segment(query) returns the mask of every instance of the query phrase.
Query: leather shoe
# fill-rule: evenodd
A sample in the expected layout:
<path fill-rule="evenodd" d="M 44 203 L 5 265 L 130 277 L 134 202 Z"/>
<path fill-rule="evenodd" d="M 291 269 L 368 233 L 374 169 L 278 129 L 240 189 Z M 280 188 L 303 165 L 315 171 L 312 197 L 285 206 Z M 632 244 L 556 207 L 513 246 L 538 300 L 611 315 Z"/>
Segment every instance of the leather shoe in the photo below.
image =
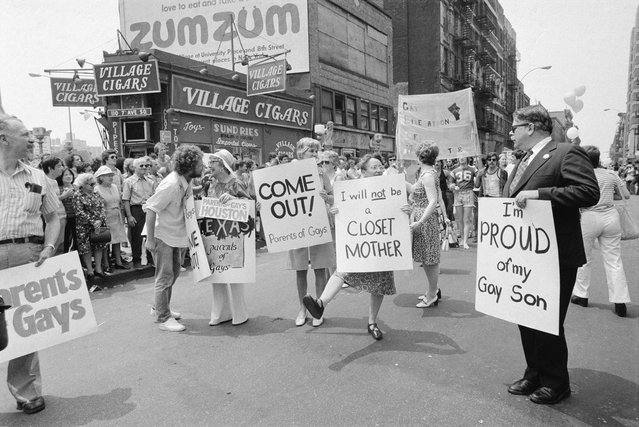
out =
<path fill-rule="evenodd" d="M 583 307 L 588 307 L 588 298 L 584 298 L 573 295 L 571 298 L 571 303 L 582 306 Z"/>
<path fill-rule="evenodd" d="M 522 378 L 509 386 L 507 391 L 511 394 L 516 395 L 529 395 L 539 388 L 539 383 L 525 378 Z"/>
<path fill-rule="evenodd" d="M 22 411 L 27 414 L 33 414 L 42 411 L 45 407 L 45 402 L 43 397 L 39 396 L 34 399 L 27 402 L 17 402 L 17 409 Z"/>
<path fill-rule="evenodd" d="M 570 395 L 571 391 L 570 387 L 561 388 L 541 387 L 536 390 L 530 395 L 530 400 L 535 403 L 540 404 L 554 404 L 558 403 Z"/>
<path fill-rule="evenodd" d="M 318 300 L 314 298 L 309 294 L 308 294 L 303 297 L 303 303 L 305 307 L 312 316 L 313 318 L 318 319 L 322 318 L 324 310 L 324 306 L 319 304 Z"/>
<path fill-rule="evenodd" d="M 376 340 L 380 340 L 384 337 L 381 331 L 378 327 L 376 323 L 372 323 L 374 324 L 369 324 L 367 328 L 369 334 Z"/>
<path fill-rule="evenodd" d="M 614 313 L 618 315 L 620 317 L 626 317 L 627 313 L 627 308 L 625 303 L 615 303 Z"/>

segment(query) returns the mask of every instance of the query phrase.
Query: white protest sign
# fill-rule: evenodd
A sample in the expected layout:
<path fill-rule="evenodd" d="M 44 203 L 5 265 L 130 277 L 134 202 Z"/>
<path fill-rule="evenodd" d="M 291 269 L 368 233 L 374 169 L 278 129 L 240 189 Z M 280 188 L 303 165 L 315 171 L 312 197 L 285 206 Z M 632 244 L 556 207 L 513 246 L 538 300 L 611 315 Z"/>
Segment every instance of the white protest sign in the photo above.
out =
<path fill-rule="evenodd" d="M 243 222 L 247 222 L 249 218 L 249 204 L 244 200 L 231 200 L 225 204 L 221 203 L 218 199 L 210 197 L 203 197 L 198 212 L 198 217 L 216 218 L 219 219 Z"/>
<path fill-rule="evenodd" d="M 517 208 L 513 199 L 503 198 L 480 198 L 478 214 L 479 233 L 477 257 L 476 310 L 501 319 L 558 336 L 559 318 L 559 265 L 557 244 L 551 205 L 550 201 L 528 200 L 525 210 Z"/>
<path fill-rule="evenodd" d="M 0 362 L 2 362 L 84 336 L 97 330 L 96 322 L 79 258 L 77 252 L 71 252 L 46 260 L 39 268 L 32 263 L 0 271 L 0 295 L 11 308 L 5 311 L 5 315 L 9 340 L 7 348 L 0 352 Z"/>
<path fill-rule="evenodd" d="M 305 159 L 277 166 L 257 170 L 253 172 L 253 176 L 258 200 L 261 204 L 260 213 L 262 220 L 266 242 L 269 252 L 280 252 L 288 250 L 316 245 L 332 241 L 328 216 L 325 203 L 319 193 L 322 187 L 315 159 Z"/>
<path fill-rule="evenodd" d="M 408 215 L 400 210 L 407 202 L 406 186 L 404 174 L 399 174 L 336 182 L 334 188 L 335 206 L 340 210 L 336 216 L 336 244 L 337 270 L 344 272 L 365 272 L 403 270 L 413 269 L 411 241 Z"/>
<path fill-rule="evenodd" d="M 185 222 L 189 245 L 189 251 L 193 272 L 193 276 L 195 283 L 199 282 L 211 276 L 211 271 L 208 263 L 206 251 L 202 239 L 197 219 L 197 212 L 200 211 L 196 207 L 192 193 L 185 199 L 185 206 L 184 210 Z"/>
<path fill-rule="evenodd" d="M 251 200 L 236 199 L 223 204 L 217 199 L 207 197 L 202 199 L 202 205 L 199 211 L 204 214 L 198 220 L 202 236 L 204 249 L 211 269 L 212 283 L 254 283 L 256 279 L 255 213 L 255 202 Z M 240 214 L 246 213 L 246 221 L 235 221 L 222 218 L 209 217 L 207 213 L 218 215 L 223 212 L 222 216 L 227 218 L 236 216 L 233 212 Z M 216 208 L 207 209 L 205 205 Z"/>
<path fill-rule="evenodd" d="M 459 91 L 433 94 L 411 95 L 400 95 L 399 99 L 396 131 L 397 153 L 399 160 L 416 160 L 416 149 L 420 144 L 425 142 L 437 144 L 440 150 L 439 159 L 456 158 L 460 156 L 471 156 L 479 153 L 479 141 L 475 116 L 475 112 L 471 88 Z"/>

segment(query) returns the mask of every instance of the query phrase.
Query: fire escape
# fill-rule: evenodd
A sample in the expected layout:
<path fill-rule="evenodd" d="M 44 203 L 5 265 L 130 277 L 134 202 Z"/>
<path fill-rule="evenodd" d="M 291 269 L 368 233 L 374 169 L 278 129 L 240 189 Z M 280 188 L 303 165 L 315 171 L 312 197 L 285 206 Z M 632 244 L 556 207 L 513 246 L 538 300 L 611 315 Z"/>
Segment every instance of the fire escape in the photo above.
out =
<path fill-rule="evenodd" d="M 460 80 L 455 81 L 458 89 L 462 89 L 468 87 L 475 87 L 478 83 L 478 77 L 474 71 L 474 66 L 478 49 L 477 39 L 473 27 L 474 16 L 473 5 L 476 0 L 459 0 L 459 5 L 461 9 L 461 34 L 454 39 L 454 42 L 461 46 L 463 54 L 463 73 Z"/>
<path fill-rule="evenodd" d="M 478 129 L 487 132 L 497 131 L 495 109 L 499 110 L 504 115 L 505 109 L 499 104 L 499 94 L 498 83 L 502 78 L 496 70 L 496 65 L 500 43 L 494 33 L 497 27 L 496 18 L 485 7 L 481 7 L 476 19 L 477 24 L 481 32 L 481 37 L 477 59 L 483 71 L 483 78 L 478 88 L 478 92 L 479 109 L 481 113 L 478 119 Z"/>

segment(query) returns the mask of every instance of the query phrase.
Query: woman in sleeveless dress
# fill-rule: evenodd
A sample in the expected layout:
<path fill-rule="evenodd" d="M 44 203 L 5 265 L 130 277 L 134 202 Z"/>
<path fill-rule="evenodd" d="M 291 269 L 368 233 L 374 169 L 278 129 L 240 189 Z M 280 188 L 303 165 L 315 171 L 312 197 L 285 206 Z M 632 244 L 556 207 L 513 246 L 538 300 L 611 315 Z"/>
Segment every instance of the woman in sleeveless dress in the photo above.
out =
<path fill-rule="evenodd" d="M 419 147 L 416 154 L 421 164 L 421 173 L 413 187 L 412 198 L 413 208 L 412 221 L 410 225 L 413 236 L 413 261 L 422 263 L 429 284 L 428 291 L 423 295 L 419 297 L 421 301 L 417 304 L 417 308 L 426 308 L 436 306 L 441 297 L 441 293 L 438 288 L 439 267 L 441 247 L 441 241 L 438 217 L 438 208 L 448 224 L 449 221 L 445 211 L 439 184 L 439 175 L 434 167 L 439 151 L 437 145 L 424 145 Z"/>

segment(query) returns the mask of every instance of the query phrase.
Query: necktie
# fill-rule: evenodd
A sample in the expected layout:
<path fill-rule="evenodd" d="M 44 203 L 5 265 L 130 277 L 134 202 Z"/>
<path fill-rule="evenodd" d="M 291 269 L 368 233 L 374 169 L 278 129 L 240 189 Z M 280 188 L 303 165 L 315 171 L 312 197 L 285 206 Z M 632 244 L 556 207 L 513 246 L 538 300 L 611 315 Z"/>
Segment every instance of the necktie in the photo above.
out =
<path fill-rule="evenodd" d="M 510 194 L 512 194 L 521 177 L 528 166 L 528 160 L 533 151 L 529 150 L 518 165 L 514 178 L 511 182 L 510 189 Z"/>

